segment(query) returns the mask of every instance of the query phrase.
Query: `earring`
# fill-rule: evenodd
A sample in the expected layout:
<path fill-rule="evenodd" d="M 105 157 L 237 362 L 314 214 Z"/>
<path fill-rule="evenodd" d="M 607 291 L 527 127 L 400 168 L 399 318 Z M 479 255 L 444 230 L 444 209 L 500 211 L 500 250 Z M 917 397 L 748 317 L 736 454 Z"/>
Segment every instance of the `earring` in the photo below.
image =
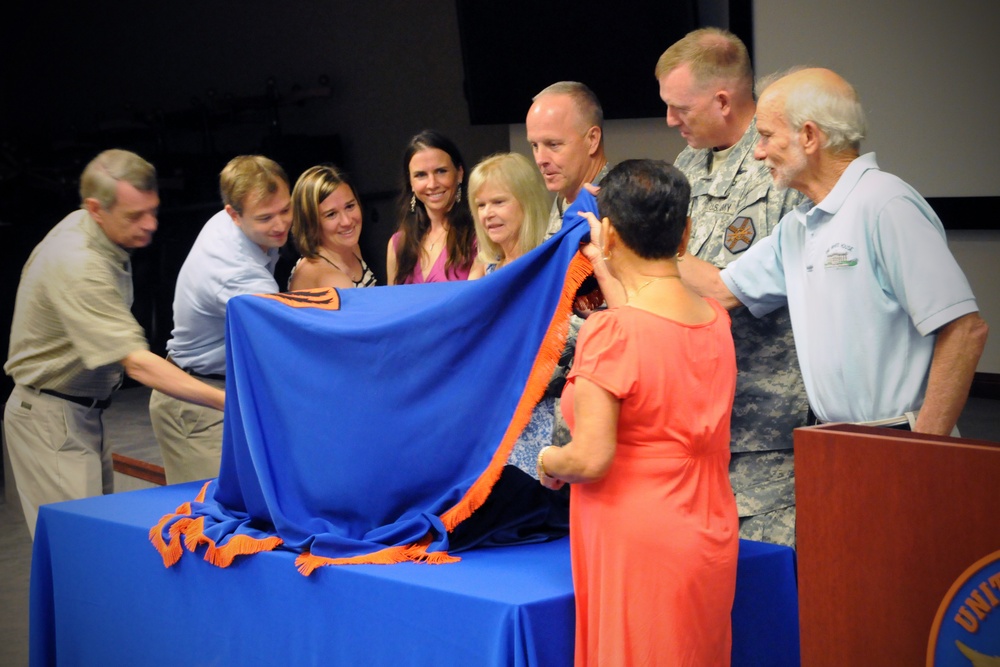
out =
<path fill-rule="evenodd" d="M 415 208 L 416 202 L 415 194 L 413 194 L 412 196 L 411 194 L 411 199 L 409 209 L 411 213 L 415 212 Z"/>
<path fill-rule="evenodd" d="M 601 259 L 604 261 L 609 261 L 611 258 L 611 253 L 605 251 L 602 247 L 601 252 L 602 252 Z"/>
<path fill-rule="evenodd" d="M 462 185 L 460 182 L 458 185 L 455 201 L 456 205 L 462 201 Z"/>

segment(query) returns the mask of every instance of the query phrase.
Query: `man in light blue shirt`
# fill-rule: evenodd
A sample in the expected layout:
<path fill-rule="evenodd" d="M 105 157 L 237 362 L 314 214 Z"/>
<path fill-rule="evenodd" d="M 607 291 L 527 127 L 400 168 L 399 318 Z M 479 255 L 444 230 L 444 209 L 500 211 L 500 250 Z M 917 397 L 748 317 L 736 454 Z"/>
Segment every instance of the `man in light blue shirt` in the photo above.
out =
<path fill-rule="evenodd" d="M 818 421 L 872 423 L 946 435 L 955 429 L 989 330 L 982 318 L 966 278 L 948 249 L 942 224 L 925 200 L 903 180 L 879 170 L 874 154 L 858 154 L 865 127 L 864 114 L 854 89 L 833 71 L 819 69 L 801 69 L 779 78 L 765 87 L 757 106 L 757 127 L 761 137 L 754 156 L 764 161 L 777 185 L 796 188 L 811 200 L 785 215 L 772 235 L 759 242 L 719 274 L 685 272 L 685 277 L 696 289 L 732 308 L 742 304 L 759 317 L 787 303 L 810 406 Z"/>
<path fill-rule="evenodd" d="M 286 242 L 291 223 L 290 183 L 283 169 L 270 159 L 260 156 L 239 156 L 229 162 L 220 174 L 220 190 L 225 207 L 205 223 L 178 275 L 173 306 L 174 330 L 167 344 L 168 358 L 183 370 L 209 383 L 224 387 L 226 370 L 225 337 L 226 305 L 231 297 L 242 294 L 279 292 L 274 276 L 279 250 Z M 185 403 L 154 390 L 150 399 L 150 414 L 153 428 L 163 456 L 166 482 L 170 484 L 217 477 L 221 455 L 223 412 Z"/>

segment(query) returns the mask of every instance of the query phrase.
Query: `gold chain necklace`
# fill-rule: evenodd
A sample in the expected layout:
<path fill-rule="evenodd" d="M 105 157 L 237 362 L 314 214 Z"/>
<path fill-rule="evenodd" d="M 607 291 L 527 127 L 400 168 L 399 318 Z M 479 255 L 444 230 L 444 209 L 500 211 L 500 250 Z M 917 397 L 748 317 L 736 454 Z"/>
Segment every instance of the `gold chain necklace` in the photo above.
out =
<path fill-rule="evenodd" d="M 679 279 L 681 277 L 678 275 L 667 275 L 655 277 L 645 282 L 637 288 L 630 298 L 636 298 L 640 292 L 646 287 L 651 284 L 660 280 L 671 278 Z"/>

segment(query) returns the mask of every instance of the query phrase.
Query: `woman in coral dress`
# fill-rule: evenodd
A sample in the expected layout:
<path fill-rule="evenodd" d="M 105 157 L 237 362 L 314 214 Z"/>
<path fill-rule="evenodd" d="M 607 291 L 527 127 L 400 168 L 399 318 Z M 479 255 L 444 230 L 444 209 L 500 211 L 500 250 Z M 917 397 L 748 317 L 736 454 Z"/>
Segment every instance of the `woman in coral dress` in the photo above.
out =
<path fill-rule="evenodd" d="M 687 243 L 689 186 L 683 175 L 664 161 L 632 160 L 618 165 L 604 180 L 597 200 L 603 220 L 591 219 L 592 239 L 584 252 L 593 263 L 610 309 L 591 315 L 582 327 L 561 406 L 574 438 L 566 447 L 544 447 L 537 460 L 542 484 L 552 489 L 571 482 L 570 535 L 576 606 L 576 665 L 728 666 L 731 652 L 731 612 L 734 595 L 738 546 L 738 515 L 728 475 L 730 414 L 737 376 L 729 316 L 722 307 L 691 292 L 679 279 L 677 262 Z"/>

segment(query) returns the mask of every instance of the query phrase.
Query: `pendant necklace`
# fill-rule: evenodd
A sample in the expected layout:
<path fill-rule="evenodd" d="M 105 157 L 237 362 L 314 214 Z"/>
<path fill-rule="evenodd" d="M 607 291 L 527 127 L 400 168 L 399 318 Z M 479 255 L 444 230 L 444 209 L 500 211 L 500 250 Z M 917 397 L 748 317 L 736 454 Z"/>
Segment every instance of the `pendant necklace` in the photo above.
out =
<path fill-rule="evenodd" d="M 437 239 L 432 242 L 429 247 L 427 251 L 428 255 L 433 252 L 437 244 L 441 241 L 443 237 L 447 235 L 447 229 L 443 227 L 443 232 L 439 233 Z M 429 240 L 429 234 L 428 237 Z"/>

